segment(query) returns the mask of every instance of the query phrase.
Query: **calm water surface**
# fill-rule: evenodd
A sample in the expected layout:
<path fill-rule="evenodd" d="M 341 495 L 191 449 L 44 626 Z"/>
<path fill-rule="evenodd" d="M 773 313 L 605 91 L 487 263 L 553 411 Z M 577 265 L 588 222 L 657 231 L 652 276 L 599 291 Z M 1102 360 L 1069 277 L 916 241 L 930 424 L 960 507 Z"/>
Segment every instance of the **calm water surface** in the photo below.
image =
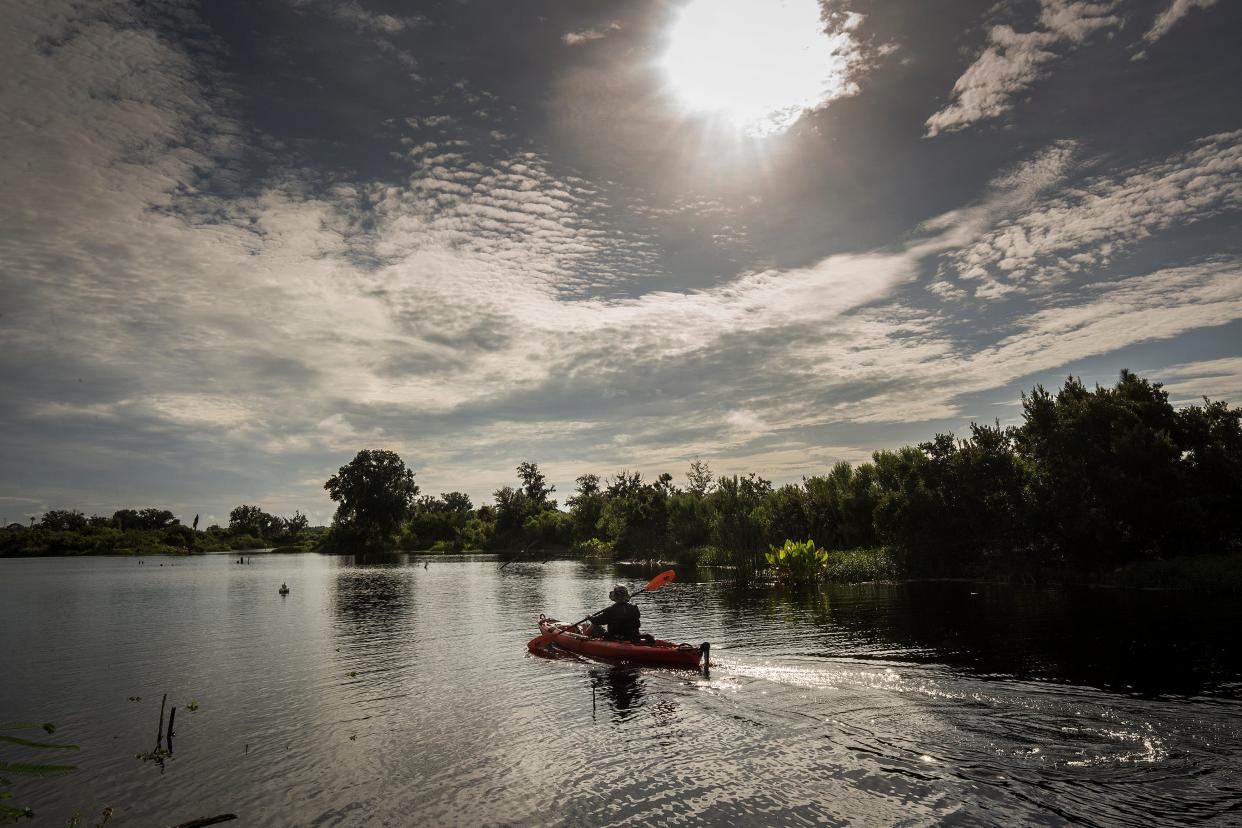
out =
<path fill-rule="evenodd" d="M 534 658 L 524 650 L 540 611 L 574 619 L 603 606 L 613 581 L 641 582 L 654 573 L 569 562 L 500 566 L 493 558 L 418 557 L 363 558 L 254 554 L 244 567 L 233 557 L 0 560 L 0 720 L 55 721 L 55 740 L 79 744 L 80 753 L 60 755 L 3 743 L 0 761 L 76 761 L 79 771 L 53 780 L 13 776 L 14 801 L 37 810 L 35 825 L 63 825 L 68 815 L 115 807 L 114 825 L 157 826 L 232 811 L 247 825 L 1000 824 L 1175 825 L 1242 823 L 1242 654 L 1236 642 L 1242 611 L 1227 604 L 1160 593 L 1028 590 L 956 583 L 852 586 L 800 597 L 771 592 L 738 596 L 722 582 L 680 580 L 641 600 L 645 628 L 671 639 L 714 643 L 711 674 Z M 135 757 L 154 748 L 161 696 L 178 707 L 173 755 L 162 767 Z"/>

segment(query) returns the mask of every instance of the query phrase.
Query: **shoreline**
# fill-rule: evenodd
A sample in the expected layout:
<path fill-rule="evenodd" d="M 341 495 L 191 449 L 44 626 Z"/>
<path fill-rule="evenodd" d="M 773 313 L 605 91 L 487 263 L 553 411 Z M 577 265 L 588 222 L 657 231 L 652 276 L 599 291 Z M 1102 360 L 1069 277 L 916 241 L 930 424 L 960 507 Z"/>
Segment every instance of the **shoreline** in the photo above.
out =
<path fill-rule="evenodd" d="M 739 588 L 758 591 L 778 587 L 813 590 L 821 586 L 840 585 L 922 583 L 956 583 L 1036 589 L 1058 589 L 1065 588 L 1206 594 L 1242 594 L 1242 552 L 1194 555 L 1128 564 L 1109 573 L 1029 572 L 914 576 L 892 569 L 878 577 L 869 577 L 881 573 L 853 571 L 849 566 L 838 569 L 830 563 L 824 577 L 805 584 L 785 584 L 773 577 L 761 577 L 749 584 L 739 584 Z M 697 563 L 672 560 L 613 560 L 605 557 L 573 555 L 569 550 L 559 550 L 547 557 L 506 558 L 506 552 L 494 550 L 393 550 L 382 552 L 325 551 L 310 545 L 235 549 L 179 550 L 174 548 L 137 551 L 94 551 L 7 555 L 0 556 L 0 560 L 22 560 L 76 558 L 114 558 L 224 556 L 259 553 L 265 556 L 306 553 L 332 556 L 355 554 L 373 555 L 462 556 L 492 556 L 500 563 L 540 564 L 552 561 L 577 561 L 631 568 L 674 567 L 684 570 L 736 572 L 736 565 L 721 563 Z M 837 550 L 832 557 L 847 553 L 873 550 Z M 863 557 L 885 557 L 888 564 L 894 563 L 883 554 Z"/>

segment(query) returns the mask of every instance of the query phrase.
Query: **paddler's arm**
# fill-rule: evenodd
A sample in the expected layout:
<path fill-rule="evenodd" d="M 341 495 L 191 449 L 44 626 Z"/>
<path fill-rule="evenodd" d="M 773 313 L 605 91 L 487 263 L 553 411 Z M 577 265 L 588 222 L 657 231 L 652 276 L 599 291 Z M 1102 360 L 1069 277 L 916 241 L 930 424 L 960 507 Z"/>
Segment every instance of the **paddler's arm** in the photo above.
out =
<path fill-rule="evenodd" d="M 592 625 L 598 627 L 607 625 L 614 621 L 615 611 L 616 604 L 614 604 L 592 615 L 589 619 Z"/>

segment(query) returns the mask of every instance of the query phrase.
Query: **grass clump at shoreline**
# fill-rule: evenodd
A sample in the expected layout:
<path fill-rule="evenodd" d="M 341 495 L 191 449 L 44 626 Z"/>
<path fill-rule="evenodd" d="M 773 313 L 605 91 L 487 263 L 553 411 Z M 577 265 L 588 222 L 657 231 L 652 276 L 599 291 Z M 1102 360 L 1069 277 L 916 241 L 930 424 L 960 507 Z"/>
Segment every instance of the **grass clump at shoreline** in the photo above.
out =
<path fill-rule="evenodd" d="M 1189 590 L 1216 593 L 1242 594 L 1242 554 L 1205 554 L 1138 562 L 1121 567 L 1103 578 L 1105 585 L 1133 588 Z"/>
<path fill-rule="evenodd" d="M 895 559 L 889 550 L 881 547 L 830 551 L 824 573 L 825 580 L 835 583 L 853 583 L 869 581 L 896 580 L 902 576 Z"/>

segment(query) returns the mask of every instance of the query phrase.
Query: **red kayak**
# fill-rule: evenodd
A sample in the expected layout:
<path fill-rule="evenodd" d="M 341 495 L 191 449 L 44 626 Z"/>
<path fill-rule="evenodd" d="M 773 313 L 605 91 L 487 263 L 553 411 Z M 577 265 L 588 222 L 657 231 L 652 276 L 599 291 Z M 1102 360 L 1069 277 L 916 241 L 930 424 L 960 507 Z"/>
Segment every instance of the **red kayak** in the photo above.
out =
<path fill-rule="evenodd" d="M 697 646 L 657 640 L 650 644 L 637 644 L 629 642 L 592 638 L 583 634 L 578 626 L 571 626 L 541 615 L 539 623 L 541 636 L 531 640 L 528 644 L 529 651 L 538 653 L 545 648 L 551 647 L 595 658 L 667 666 L 698 668 L 700 661 L 707 664 L 710 647 L 708 643 Z"/>

